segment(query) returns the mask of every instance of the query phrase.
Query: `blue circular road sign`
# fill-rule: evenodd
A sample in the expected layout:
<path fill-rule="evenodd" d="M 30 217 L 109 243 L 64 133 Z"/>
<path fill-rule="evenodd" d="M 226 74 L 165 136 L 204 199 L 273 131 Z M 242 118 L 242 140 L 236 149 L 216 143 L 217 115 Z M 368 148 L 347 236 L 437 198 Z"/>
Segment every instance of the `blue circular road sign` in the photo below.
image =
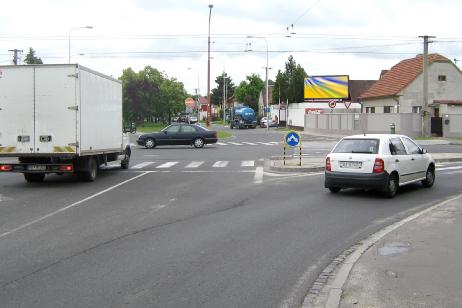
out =
<path fill-rule="evenodd" d="M 300 134 L 294 131 L 291 131 L 287 133 L 285 137 L 285 142 L 288 146 L 293 147 L 299 146 L 301 143 L 301 138 Z"/>

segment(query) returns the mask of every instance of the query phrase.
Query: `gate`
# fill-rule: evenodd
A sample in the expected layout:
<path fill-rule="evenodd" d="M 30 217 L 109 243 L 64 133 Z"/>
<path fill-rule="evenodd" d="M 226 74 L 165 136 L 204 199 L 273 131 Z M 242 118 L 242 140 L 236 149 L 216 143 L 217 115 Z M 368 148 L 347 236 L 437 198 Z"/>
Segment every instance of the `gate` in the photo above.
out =
<path fill-rule="evenodd" d="M 442 117 L 432 117 L 431 120 L 431 135 L 433 136 L 442 137 L 443 133 Z"/>

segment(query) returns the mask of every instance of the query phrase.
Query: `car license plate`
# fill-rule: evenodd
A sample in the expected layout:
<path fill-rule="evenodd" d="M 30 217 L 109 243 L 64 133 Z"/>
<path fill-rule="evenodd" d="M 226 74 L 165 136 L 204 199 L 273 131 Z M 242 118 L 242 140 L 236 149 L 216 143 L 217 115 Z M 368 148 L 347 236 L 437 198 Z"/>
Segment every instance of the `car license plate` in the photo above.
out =
<path fill-rule="evenodd" d="M 359 169 L 362 167 L 362 162 L 354 161 L 340 161 L 339 164 L 340 167 L 342 168 Z"/>
<path fill-rule="evenodd" d="M 28 168 L 29 171 L 45 171 L 46 169 L 46 165 L 29 165 Z"/>

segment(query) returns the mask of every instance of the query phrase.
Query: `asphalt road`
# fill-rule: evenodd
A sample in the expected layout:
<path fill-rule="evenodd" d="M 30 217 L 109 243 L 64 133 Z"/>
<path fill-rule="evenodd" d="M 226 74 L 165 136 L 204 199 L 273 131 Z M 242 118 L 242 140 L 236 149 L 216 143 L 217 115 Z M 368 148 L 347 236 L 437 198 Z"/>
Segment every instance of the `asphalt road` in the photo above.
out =
<path fill-rule="evenodd" d="M 157 148 L 153 150 L 134 149 L 130 170 L 105 169 L 101 171 L 95 183 L 81 183 L 71 176 L 48 176 L 43 184 L 28 184 L 17 174 L 0 174 L 0 307 L 297 307 L 320 272 L 334 257 L 363 238 L 400 218 L 461 191 L 460 179 L 462 164 L 441 165 L 433 189 L 424 189 L 418 184 L 403 188 L 395 199 L 385 199 L 372 192 L 350 190 L 334 195 L 323 189 L 323 174 L 299 174 L 287 175 L 263 173 L 261 158 L 280 155 L 282 146 L 268 142 L 280 142 L 283 134 L 275 132 L 268 134 L 262 129 L 235 132 L 237 137 L 229 141 L 240 144 L 215 145 L 200 149 L 185 147 Z M 314 137 L 306 148 L 307 153 L 327 152 L 335 139 Z M 451 145 L 451 152 L 461 151 L 460 147 Z"/>

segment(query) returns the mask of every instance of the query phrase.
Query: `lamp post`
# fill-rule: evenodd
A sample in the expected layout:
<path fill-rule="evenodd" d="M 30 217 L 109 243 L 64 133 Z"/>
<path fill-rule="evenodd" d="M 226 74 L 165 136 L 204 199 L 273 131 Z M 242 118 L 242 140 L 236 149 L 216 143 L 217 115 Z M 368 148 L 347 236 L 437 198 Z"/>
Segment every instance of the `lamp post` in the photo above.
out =
<path fill-rule="evenodd" d="M 71 35 L 74 30 L 81 29 L 93 29 L 93 26 L 85 26 L 83 27 L 77 27 L 73 28 L 69 31 L 68 42 L 68 62 L 70 65 L 71 61 Z"/>
<path fill-rule="evenodd" d="M 208 59 L 207 80 L 207 94 L 208 102 L 206 126 L 210 128 L 211 114 L 211 110 L 212 106 L 211 105 L 210 84 L 210 42 L 211 44 L 210 35 L 210 29 L 211 13 L 213 6 L 212 4 L 209 4 L 209 13 L 208 34 L 208 56 L 207 61 Z"/>
<path fill-rule="evenodd" d="M 268 54 L 269 56 L 268 44 L 267 40 L 265 37 L 257 36 L 247 36 L 247 38 L 251 38 L 260 39 L 264 40 L 266 44 L 266 67 L 265 71 L 266 75 L 265 79 L 266 89 L 266 112 L 265 112 L 267 120 L 267 131 L 269 131 L 270 119 L 269 101 L 268 78 L 268 68 L 269 70 L 268 63 Z"/>
<path fill-rule="evenodd" d="M 197 87 L 196 91 L 197 101 L 196 99 L 197 114 L 198 122 L 200 119 L 200 99 L 199 101 L 200 93 L 200 76 L 199 71 L 200 70 L 189 67 L 188 70 L 193 70 L 197 72 Z"/>
<path fill-rule="evenodd" d="M 226 111 L 225 113 L 226 108 L 227 90 L 227 85 L 226 80 L 228 77 L 225 72 L 224 70 L 223 73 L 223 125 L 225 125 L 226 121 Z"/>

